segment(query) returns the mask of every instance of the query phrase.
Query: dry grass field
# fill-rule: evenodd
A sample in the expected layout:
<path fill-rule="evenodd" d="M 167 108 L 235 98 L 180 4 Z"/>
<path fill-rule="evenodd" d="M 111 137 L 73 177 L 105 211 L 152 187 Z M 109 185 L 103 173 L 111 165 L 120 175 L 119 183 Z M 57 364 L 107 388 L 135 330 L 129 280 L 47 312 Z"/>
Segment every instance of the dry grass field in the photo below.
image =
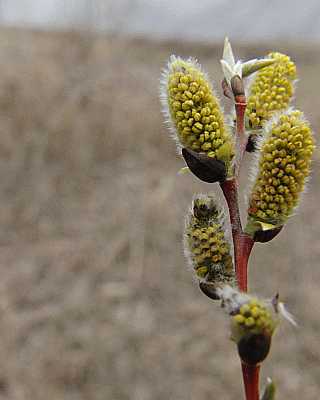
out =
<path fill-rule="evenodd" d="M 186 267 L 182 252 L 181 237 L 184 216 L 194 192 L 215 191 L 215 187 L 200 183 L 190 175 L 178 176 L 177 172 L 183 164 L 179 158 L 163 124 L 158 97 L 158 84 L 160 71 L 170 53 L 197 56 L 217 82 L 222 78 L 218 64 L 222 46 L 153 42 L 70 33 L 45 33 L 2 29 L 0 36 L 0 311 L 0 399 L 17 400 L 211 400 L 215 399 L 238 400 L 242 390 L 238 361 L 234 347 L 228 338 L 228 323 L 219 306 L 201 294 Z M 297 330 L 284 323 L 276 334 L 271 354 L 263 368 L 263 379 L 273 376 L 279 387 L 279 399 L 314 400 L 320 397 L 320 300 L 319 151 L 315 155 L 313 178 L 301 209 L 275 241 L 255 248 L 250 266 L 251 289 L 267 297 L 278 291 L 300 323 Z M 300 80 L 297 92 L 297 103 L 311 120 L 317 136 L 320 127 L 319 94 L 320 46 L 314 48 L 300 44 L 271 43 L 252 46 L 239 45 L 238 53 L 241 57 L 262 56 L 270 49 L 286 51 L 297 61 Z M 243 184 L 245 188 L 247 173 L 243 168 Z"/>

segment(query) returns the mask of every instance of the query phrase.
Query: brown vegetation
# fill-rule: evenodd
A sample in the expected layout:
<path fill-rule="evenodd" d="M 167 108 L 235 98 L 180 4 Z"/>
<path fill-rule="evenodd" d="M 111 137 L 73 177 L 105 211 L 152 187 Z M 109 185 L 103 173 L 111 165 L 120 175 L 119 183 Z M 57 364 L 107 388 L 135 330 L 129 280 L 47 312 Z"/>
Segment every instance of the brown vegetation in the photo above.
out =
<path fill-rule="evenodd" d="M 197 56 L 217 82 L 222 78 L 218 62 L 222 46 L 162 43 L 81 35 L 2 30 L 0 44 L 0 240 L 1 284 L 0 399 L 25 400 L 55 399 L 138 400 L 239 399 L 241 387 L 237 354 L 227 337 L 227 322 L 218 306 L 201 294 L 185 265 L 181 243 L 183 219 L 194 192 L 215 189 L 188 175 L 178 176 L 177 172 L 183 164 L 163 125 L 158 96 L 158 83 L 160 71 L 170 53 Z M 251 261 L 251 287 L 267 297 L 279 290 L 282 298 L 300 322 L 297 331 L 283 323 L 263 372 L 275 378 L 282 398 L 312 400 L 319 397 L 320 356 L 319 265 L 319 152 L 315 156 L 313 178 L 302 208 L 273 243 L 257 246 Z M 317 130 L 320 126 L 318 103 L 320 58 L 318 48 L 278 45 L 273 48 L 288 52 L 297 61 L 300 81 L 296 99 Z M 272 46 L 243 47 L 239 47 L 242 57 L 263 56 Z"/>

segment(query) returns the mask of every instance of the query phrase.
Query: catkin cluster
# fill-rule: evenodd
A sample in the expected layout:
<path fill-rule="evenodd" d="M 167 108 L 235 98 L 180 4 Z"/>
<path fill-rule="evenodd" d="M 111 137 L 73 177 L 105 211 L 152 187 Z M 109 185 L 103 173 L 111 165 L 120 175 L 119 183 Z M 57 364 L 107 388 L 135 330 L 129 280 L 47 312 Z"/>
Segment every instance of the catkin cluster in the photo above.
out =
<path fill-rule="evenodd" d="M 232 318 L 232 331 L 234 335 L 242 337 L 243 335 L 248 333 L 253 334 L 263 334 L 271 336 L 276 326 L 276 322 L 271 313 L 268 309 L 262 302 L 255 298 L 252 298 L 249 302 L 242 305 Z"/>
<path fill-rule="evenodd" d="M 310 173 L 311 158 L 314 147 L 314 142 L 310 126 L 304 119 L 301 112 L 291 110 L 281 115 L 273 122 L 266 126 L 266 130 L 260 151 L 258 171 L 249 202 L 248 214 L 253 220 L 265 222 L 278 226 L 284 224 L 293 211 L 298 202 L 300 194 L 303 190 L 305 182 Z"/>
<path fill-rule="evenodd" d="M 218 101 L 206 76 L 197 63 L 192 59 L 184 60 L 180 58 L 172 56 L 169 63 L 168 70 L 164 73 L 163 86 L 163 102 L 169 111 L 169 117 L 176 132 L 178 140 L 182 146 L 197 152 L 203 152 L 208 156 L 224 162 L 227 164 L 232 160 L 234 153 L 233 142 L 224 120 Z"/>
<path fill-rule="evenodd" d="M 199 197 L 194 200 L 193 204 L 193 208 L 187 218 L 185 233 L 185 243 L 187 256 L 198 278 L 218 285 L 223 283 L 227 283 L 233 285 L 235 281 L 235 276 L 232 258 L 230 252 L 230 245 L 225 236 L 220 214 L 221 214 L 217 207 L 213 198 L 209 196 L 205 197 Z"/>
<path fill-rule="evenodd" d="M 247 364 L 255 365 L 261 362 L 265 359 L 269 352 L 271 344 L 272 336 L 279 322 L 280 315 L 286 318 L 291 322 L 294 323 L 292 316 L 288 313 L 283 304 L 276 297 L 268 301 L 260 299 L 239 291 L 226 285 L 222 288 L 217 288 L 217 293 L 222 302 L 222 306 L 231 317 L 231 338 L 237 345 L 239 354 L 242 361 Z"/>
<path fill-rule="evenodd" d="M 237 344 L 239 356 L 244 363 L 254 365 L 261 363 L 267 356 L 270 349 L 272 336 L 278 322 L 278 318 L 276 318 L 266 303 L 252 297 L 249 301 L 241 305 L 239 309 L 233 314 L 231 325 L 231 337 Z"/>
<path fill-rule="evenodd" d="M 247 104 L 246 115 L 248 128 L 255 129 L 260 129 L 268 119 L 272 116 L 275 111 L 284 110 L 288 107 L 294 91 L 294 81 L 296 78 L 296 69 L 295 65 L 288 56 L 274 51 L 268 55 L 268 57 L 277 61 L 273 64 L 260 70 L 256 75 L 249 88 L 249 94 Z"/>

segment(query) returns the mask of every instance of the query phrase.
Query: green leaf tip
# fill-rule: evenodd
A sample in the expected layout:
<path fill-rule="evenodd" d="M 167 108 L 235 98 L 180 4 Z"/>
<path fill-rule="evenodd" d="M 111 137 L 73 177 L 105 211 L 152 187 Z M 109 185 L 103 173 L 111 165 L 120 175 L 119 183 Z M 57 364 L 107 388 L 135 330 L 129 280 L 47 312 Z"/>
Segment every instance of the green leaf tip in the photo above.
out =
<path fill-rule="evenodd" d="M 257 59 L 251 60 L 242 64 L 242 76 L 243 78 L 247 77 L 256 72 L 273 64 L 277 61 L 274 59 L 267 58 L 265 59 Z"/>
<path fill-rule="evenodd" d="M 274 382 L 270 379 L 272 378 L 267 378 L 267 383 L 262 396 L 261 395 L 261 400 L 275 400 L 276 387 Z"/>

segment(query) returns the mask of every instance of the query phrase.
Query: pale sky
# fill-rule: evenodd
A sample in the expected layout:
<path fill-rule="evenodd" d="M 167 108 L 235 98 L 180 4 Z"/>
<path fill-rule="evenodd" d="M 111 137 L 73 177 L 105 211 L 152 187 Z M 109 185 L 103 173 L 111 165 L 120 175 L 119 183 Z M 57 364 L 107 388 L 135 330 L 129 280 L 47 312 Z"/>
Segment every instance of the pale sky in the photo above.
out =
<path fill-rule="evenodd" d="M 243 41 L 276 38 L 297 40 L 320 40 L 320 0 L 312 0 L 297 1 L 291 0 L 212 0 L 0 0 L 0 23 L 8 25 L 21 26 L 27 25 L 46 28 L 63 29 L 82 27 L 98 30 L 122 32 L 128 34 L 172 38 L 180 37 L 188 39 L 220 40 L 226 35 Z"/>

